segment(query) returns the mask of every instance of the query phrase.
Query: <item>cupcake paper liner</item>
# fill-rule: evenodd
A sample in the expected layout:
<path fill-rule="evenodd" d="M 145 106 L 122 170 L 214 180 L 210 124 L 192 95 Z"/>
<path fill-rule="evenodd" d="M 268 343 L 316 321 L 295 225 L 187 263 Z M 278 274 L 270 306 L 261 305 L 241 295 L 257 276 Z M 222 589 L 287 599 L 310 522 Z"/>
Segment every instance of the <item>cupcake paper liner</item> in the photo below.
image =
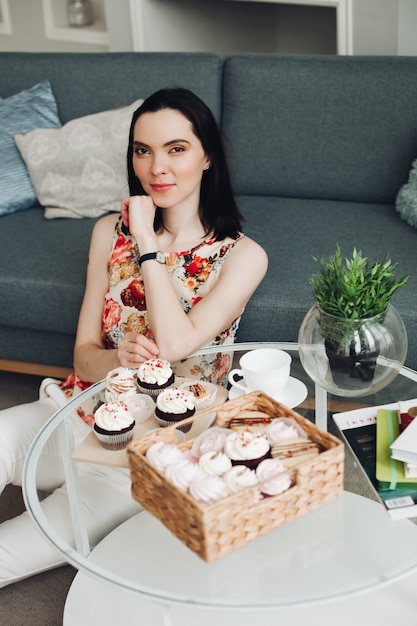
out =
<path fill-rule="evenodd" d="M 144 383 L 137 379 L 137 384 L 141 393 L 149 395 L 155 400 L 162 391 L 169 388 L 173 388 L 175 381 L 175 376 L 173 373 L 172 376 L 163 386 L 153 387 L 149 387 Z"/>
<path fill-rule="evenodd" d="M 126 447 L 129 442 L 133 439 L 133 431 L 135 423 L 130 426 L 122 431 L 109 432 L 111 431 L 105 431 L 94 425 L 93 429 L 96 436 L 100 442 L 103 447 L 109 450 L 120 450 Z"/>

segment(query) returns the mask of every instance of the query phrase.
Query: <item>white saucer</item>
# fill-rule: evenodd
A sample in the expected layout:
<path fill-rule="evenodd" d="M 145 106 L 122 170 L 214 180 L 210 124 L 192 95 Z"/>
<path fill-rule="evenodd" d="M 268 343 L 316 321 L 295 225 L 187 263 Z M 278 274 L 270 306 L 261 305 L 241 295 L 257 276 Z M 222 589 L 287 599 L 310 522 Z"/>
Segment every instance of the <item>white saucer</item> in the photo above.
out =
<path fill-rule="evenodd" d="M 304 401 L 308 394 L 307 386 L 301 381 L 291 376 L 286 386 L 282 392 L 277 396 L 270 394 L 274 399 L 292 409 Z M 245 394 L 244 391 L 234 386 L 233 385 L 229 391 L 229 400 L 237 398 Z M 244 385 L 244 381 L 239 381 L 239 383 Z"/>

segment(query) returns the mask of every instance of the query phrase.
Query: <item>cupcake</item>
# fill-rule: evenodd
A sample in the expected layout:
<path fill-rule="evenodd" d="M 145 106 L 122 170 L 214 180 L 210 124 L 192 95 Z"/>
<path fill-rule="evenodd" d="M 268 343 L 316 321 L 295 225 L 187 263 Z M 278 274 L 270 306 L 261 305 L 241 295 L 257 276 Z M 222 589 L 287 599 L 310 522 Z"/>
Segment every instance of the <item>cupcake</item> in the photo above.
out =
<path fill-rule="evenodd" d="M 189 392 L 179 389 L 166 389 L 159 394 L 156 400 L 155 416 L 160 426 L 165 427 L 176 423 L 184 419 L 191 417 L 195 413 L 194 396 Z M 188 432 L 192 424 L 190 423 L 178 428 L 184 432 Z"/>
<path fill-rule="evenodd" d="M 119 450 L 125 448 L 127 444 L 133 437 L 133 429 L 135 425 L 135 421 L 128 408 L 124 402 L 119 402 L 106 403 L 102 404 L 95 412 L 93 429 L 98 439 L 103 447 L 110 450 Z"/>
<path fill-rule="evenodd" d="M 245 430 L 232 432 L 227 438 L 225 444 L 225 451 L 231 460 L 232 465 L 244 465 L 251 469 L 255 469 L 262 460 L 271 456 L 270 446 L 264 434 L 246 428 Z"/>
<path fill-rule="evenodd" d="M 134 376 L 132 372 L 129 368 L 119 367 L 108 372 L 105 378 L 105 396 L 106 402 L 110 402 L 123 401 L 128 398 L 136 396 L 137 392 L 137 388 Z"/>
<path fill-rule="evenodd" d="M 172 387 L 175 380 L 175 375 L 172 370 L 169 362 L 163 359 L 155 358 L 143 362 L 139 367 L 137 373 L 137 383 L 141 392 L 151 395 L 155 400 L 161 391 Z"/>

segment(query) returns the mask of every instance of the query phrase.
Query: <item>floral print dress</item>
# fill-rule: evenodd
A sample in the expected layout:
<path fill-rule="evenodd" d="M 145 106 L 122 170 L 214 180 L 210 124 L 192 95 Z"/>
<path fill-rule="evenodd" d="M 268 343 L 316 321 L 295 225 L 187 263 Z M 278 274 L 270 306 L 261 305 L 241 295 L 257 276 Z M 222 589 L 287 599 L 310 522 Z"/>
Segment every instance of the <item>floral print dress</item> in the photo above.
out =
<path fill-rule="evenodd" d="M 109 288 L 105 298 L 102 321 L 102 341 L 109 348 L 115 348 L 126 332 L 137 332 L 151 337 L 147 314 L 145 292 L 139 264 L 140 253 L 135 240 L 126 230 L 120 217 L 115 226 L 112 249 L 108 265 Z M 223 263 L 235 245 L 244 235 L 240 233 L 236 239 L 229 238 L 219 241 L 214 237 L 207 239 L 189 251 L 165 253 L 167 270 L 178 298 L 186 313 L 211 291 L 218 279 Z M 226 353 L 217 352 L 216 354 L 190 358 L 171 365 L 177 375 L 207 380 L 220 385 L 226 385 L 232 357 Z M 230 344 L 234 342 L 241 316 L 241 313 L 232 324 L 210 342 L 209 346 Z M 79 380 L 73 373 L 61 385 L 68 398 L 86 388 L 90 384 Z"/>

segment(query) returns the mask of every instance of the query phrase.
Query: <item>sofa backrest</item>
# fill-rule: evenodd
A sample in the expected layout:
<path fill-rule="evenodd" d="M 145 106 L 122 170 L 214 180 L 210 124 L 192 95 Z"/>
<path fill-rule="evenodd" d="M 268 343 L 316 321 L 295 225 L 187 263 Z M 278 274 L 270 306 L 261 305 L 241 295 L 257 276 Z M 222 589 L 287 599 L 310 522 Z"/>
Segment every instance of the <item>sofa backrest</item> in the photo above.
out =
<path fill-rule="evenodd" d="M 246 54 L 228 58 L 225 63 L 222 126 L 230 151 L 230 162 L 235 192 L 240 195 L 280 196 L 386 203 L 392 203 L 399 188 L 407 179 L 411 163 L 417 156 L 417 57 L 359 57 L 254 55 Z"/>
<path fill-rule="evenodd" d="M 222 72 L 223 60 L 221 56 L 209 53 L 141 53 L 137 52 L 119 53 L 11 53 L 0 53 L 0 97 L 5 98 L 46 79 L 50 80 L 54 94 L 57 100 L 61 120 L 64 124 L 70 119 L 129 104 L 137 99 L 145 98 L 155 91 L 164 87 L 179 86 L 187 87 L 197 93 L 206 103 L 220 120 L 221 106 Z"/>

